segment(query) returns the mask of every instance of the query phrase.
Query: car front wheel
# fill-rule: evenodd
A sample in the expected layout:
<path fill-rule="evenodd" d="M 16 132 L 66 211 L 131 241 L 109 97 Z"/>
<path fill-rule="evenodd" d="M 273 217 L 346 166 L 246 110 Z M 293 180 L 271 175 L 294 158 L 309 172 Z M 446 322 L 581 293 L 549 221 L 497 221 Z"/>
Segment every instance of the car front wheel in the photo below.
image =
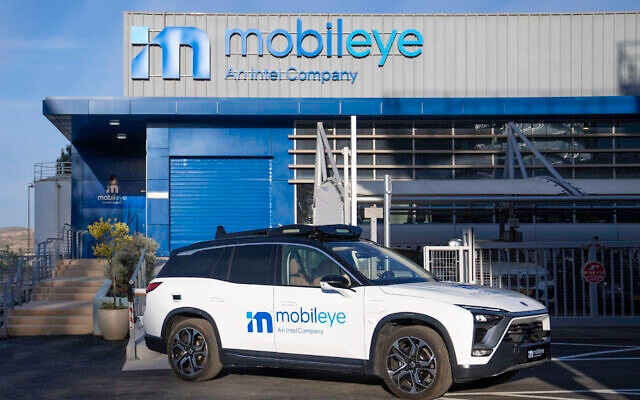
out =
<path fill-rule="evenodd" d="M 448 390 L 452 383 L 451 367 L 446 347 L 441 337 L 433 330 L 424 326 L 405 326 L 395 328 L 383 335 L 380 340 L 377 352 L 378 369 L 381 373 L 386 386 L 395 396 L 406 399 L 434 399 L 440 397 Z"/>
<path fill-rule="evenodd" d="M 215 334 L 210 323 L 204 320 L 190 318 L 178 322 L 172 327 L 167 342 L 167 353 L 171 367 L 176 374 L 181 378 L 188 381 L 200 381 L 212 379 L 221 371 L 222 366 L 219 357 L 218 347 Z"/>

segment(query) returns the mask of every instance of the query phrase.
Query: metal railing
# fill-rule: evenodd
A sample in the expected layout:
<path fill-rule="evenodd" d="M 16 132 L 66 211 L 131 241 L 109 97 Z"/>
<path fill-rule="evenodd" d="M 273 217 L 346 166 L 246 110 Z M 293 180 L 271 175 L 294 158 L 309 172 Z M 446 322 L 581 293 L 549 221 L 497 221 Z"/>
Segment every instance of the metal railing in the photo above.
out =
<path fill-rule="evenodd" d="M 86 229 L 77 229 L 68 224 L 64 224 L 62 231 L 59 233 L 59 237 L 49 238 L 36 244 L 36 254 L 41 255 L 47 255 L 53 257 L 56 259 L 71 259 L 82 258 L 83 254 L 84 235 L 89 231 Z"/>
<path fill-rule="evenodd" d="M 38 281 L 50 277 L 53 270 L 52 261 L 48 256 L 32 255 L 0 255 L 0 292 L 1 299 L 0 304 L 2 317 L 0 320 L 0 337 L 4 338 L 7 334 L 8 318 L 9 311 L 16 306 L 31 301 L 35 294 L 35 289 Z"/>
<path fill-rule="evenodd" d="M 640 243 L 591 241 L 582 243 L 542 243 L 476 242 L 471 246 L 467 244 L 455 247 L 439 246 L 428 246 L 423 248 L 425 262 L 424 267 L 443 280 L 471 283 L 519 291 L 544 303 L 552 316 L 578 318 L 627 318 L 640 317 Z M 587 271 L 587 264 L 595 264 L 600 268 L 597 274 Z"/>
<path fill-rule="evenodd" d="M 138 342 L 144 339 L 142 335 L 138 337 L 135 324 L 139 321 L 144 312 L 146 296 L 146 283 L 147 277 L 146 258 L 146 249 L 143 249 L 136 267 L 128 283 L 129 283 L 129 340 L 126 353 L 129 360 L 134 360 L 138 358 L 137 353 L 136 346 Z"/>
<path fill-rule="evenodd" d="M 36 251 L 34 255 L 22 255 L 0 254 L 0 310 L 1 314 L 0 323 L 0 337 L 6 337 L 9 311 L 14 307 L 33 300 L 36 287 L 39 281 L 54 277 L 56 264 L 59 260 L 78 258 L 82 257 L 83 237 L 87 230 L 74 228 L 66 223 L 60 233 L 60 237 L 48 239 L 36 244 Z"/>
<path fill-rule="evenodd" d="M 71 176 L 71 162 L 49 162 L 47 163 L 36 163 L 34 166 L 34 182 L 56 177 L 65 176 Z"/>

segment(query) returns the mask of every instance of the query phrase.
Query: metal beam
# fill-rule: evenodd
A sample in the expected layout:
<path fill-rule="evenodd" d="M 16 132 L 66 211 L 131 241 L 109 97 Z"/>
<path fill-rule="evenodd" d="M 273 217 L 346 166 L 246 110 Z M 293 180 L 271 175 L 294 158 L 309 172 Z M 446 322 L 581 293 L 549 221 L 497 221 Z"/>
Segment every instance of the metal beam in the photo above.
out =
<path fill-rule="evenodd" d="M 535 146 L 516 126 L 514 122 L 509 122 L 508 126 L 516 133 L 523 142 L 534 154 L 557 181 L 560 186 L 575 196 L 581 196 L 584 194 L 581 193 L 561 176 L 546 159 L 539 151 Z"/>

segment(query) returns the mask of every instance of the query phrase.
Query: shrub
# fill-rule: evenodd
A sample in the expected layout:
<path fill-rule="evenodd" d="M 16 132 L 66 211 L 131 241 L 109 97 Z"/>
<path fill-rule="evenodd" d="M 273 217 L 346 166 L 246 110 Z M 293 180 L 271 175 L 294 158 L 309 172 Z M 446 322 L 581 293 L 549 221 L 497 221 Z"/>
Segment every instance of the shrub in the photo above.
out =
<path fill-rule="evenodd" d="M 101 217 L 99 220 L 88 226 L 89 234 L 96 240 L 96 244 L 92 247 L 93 253 L 96 257 L 106 259 L 107 261 L 107 267 L 106 276 L 112 281 L 111 294 L 113 297 L 113 308 L 119 308 L 116 304 L 116 299 L 119 295 L 116 277 L 116 270 L 114 260 L 114 255 L 129 242 L 132 241 L 132 237 L 129 233 L 129 227 L 123 222 L 118 222 L 116 219 L 112 224 L 111 219 L 103 220 Z"/>
<path fill-rule="evenodd" d="M 145 260 L 146 270 L 138 272 L 144 274 L 148 280 L 153 269 L 156 259 L 156 252 L 159 246 L 157 242 L 141 234 L 137 233 L 128 241 L 116 250 L 113 259 L 114 278 L 116 282 L 116 290 L 120 293 L 127 295 L 129 291 L 129 280 L 136 268 L 143 249 L 146 249 Z"/>

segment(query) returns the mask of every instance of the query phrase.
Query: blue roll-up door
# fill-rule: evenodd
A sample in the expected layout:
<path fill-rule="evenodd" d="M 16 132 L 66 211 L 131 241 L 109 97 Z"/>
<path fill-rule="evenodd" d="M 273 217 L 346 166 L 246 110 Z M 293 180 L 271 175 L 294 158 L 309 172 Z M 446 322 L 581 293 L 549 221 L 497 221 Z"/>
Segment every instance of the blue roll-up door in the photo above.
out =
<path fill-rule="evenodd" d="M 170 243 L 173 249 L 196 242 L 214 239 L 217 225 L 223 225 L 227 232 L 231 232 L 270 227 L 272 220 L 272 187 L 271 182 L 272 160 L 265 158 L 171 158 L 170 165 Z"/>

